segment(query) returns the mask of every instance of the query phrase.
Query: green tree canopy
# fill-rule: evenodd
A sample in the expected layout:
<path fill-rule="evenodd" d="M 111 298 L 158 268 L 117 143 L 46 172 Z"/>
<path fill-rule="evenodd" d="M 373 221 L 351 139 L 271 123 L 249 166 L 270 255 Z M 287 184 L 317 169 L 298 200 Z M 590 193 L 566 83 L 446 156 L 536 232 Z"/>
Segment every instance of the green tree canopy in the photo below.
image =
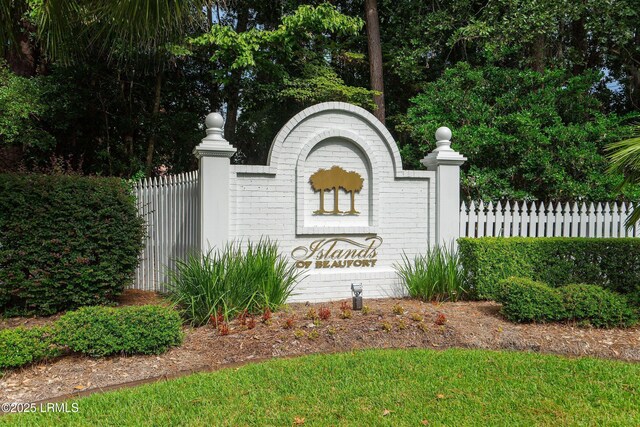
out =
<path fill-rule="evenodd" d="M 530 70 L 523 71 L 493 66 L 473 67 L 465 63 L 458 63 L 435 82 L 425 85 L 423 93 L 412 100 L 413 106 L 409 108 L 406 125 L 419 145 L 407 144 L 402 147 L 403 158 L 410 166 L 417 167 L 419 159 L 434 148 L 433 136 L 437 127 L 445 125 L 454 130 L 453 140 L 456 148 L 470 159 L 464 167 L 462 186 L 463 195 L 470 199 L 571 200 L 582 198 L 593 200 L 608 200 L 617 198 L 622 175 L 604 175 L 608 163 L 603 153 L 606 144 L 620 139 L 631 131 L 624 118 L 604 111 L 604 106 L 593 93 L 602 76 L 592 71 L 575 77 L 561 69 L 540 73 Z M 638 186 L 625 189 L 625 195 L 636 197 L 640 194 Z"/>

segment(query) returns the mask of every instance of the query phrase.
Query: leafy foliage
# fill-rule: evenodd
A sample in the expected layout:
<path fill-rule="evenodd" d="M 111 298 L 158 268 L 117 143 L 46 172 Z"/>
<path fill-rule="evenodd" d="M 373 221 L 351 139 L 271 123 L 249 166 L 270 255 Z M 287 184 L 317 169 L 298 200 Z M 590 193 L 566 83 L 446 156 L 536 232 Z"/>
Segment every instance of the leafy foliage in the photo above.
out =
<path fill-rule="evenodd" d="M 142 243 L 142 220 L 138 217 L 134 199 L 121 180 L 113 178 L 91 178 L 63 175 L 20 175 L 2 174 L 0 178 L 0 288 L 0 309 L 7 315 L 26 314 L 47 315 L 85 305 L 107 304 L 120 294 L 133 277 Z"/>
<path fill-rule="evenodd" d="M 336 64 L 342 60 L 356 60 L 348 48 L 348 40 L 356 38 L 363 25 L 362 19 L 342 14 L 334 5 L 323 3 L 316 6 L 301 5 L 282 17 L 280 22 L 271 27 L 257 25 L 244 31 L 240 31 L 227 25 L 212 26 L 211 31 L 191 39 L 192 46 L 214 50 L 211 58 L 215 80 L 225 83 L 224 91 L 236 93 L 243 106 L 242 113 L 238 118 L 237 133 L 226 132 L 225 136 L 238 147 L 237 162 L 261 164 L 266 161 L 270 142 L 281 126 L 301 109 L 318 102 L 331 101 L 344 101 L 373 109 L 372 97 L 373 92 L 365 88 L 368 84 L 354 84 L 345 80 L 336 70 Z"/>
<path fill-rule="evenodd" d="M 42 147 L 26 153 L 27 167 L 43 166 L 54 153 L 82 163 L 82 172 L 129 177 L 164 163 L 175 173 L 196 167 L 191 151 L 202 135 L 201 118 L 214 109 L 226 111 L 225 135 L 238 149 L 236 163 L 264 163 L 273 136 L 290 117 L 314 102 L 341 100 L 372 109 L 366 39 L 362 19 L 362 3 L 343 0 L 327 3 L 283 0 L 275 8 L 272 3 L 253 0 L 239 2 L 165 1 L 15 1 L 0 5 L 0 32 L 10 70 L 29 76 L 34 88 L 20 92 L 18 82 L 10 82 L 8 94 L 44 94 L 43 102 L 18 96 L 14 105 L 31 106 L 27 109 L 9 107 L 14 147 Z M 620 172 L 605 178 L 601 145 L 629 137 L 625 121 L 611 112 L 637 112 L 640 102 L 638 11 L 636 0 L 586 1 L 581 2 L 506 0 L 487 1 L 378 0 L 384 69 L 387 124 L 402 145 L 405 163 L 416 166 L 432 140 L 432 129 L 445 123 L 452 127 L 463 153 L 470 156 L 463 185 L 467 198 L 632 198 L 638 197 L 638 186 L 630 186 L 620 195 L 616 189 L 622 178 Z M 475 134 L 460 128 L 447 111 L 406 115 L 412 99 L 421 93 L 441 99 L 425 105 L 457 109 L 472 122 L 460 124 L 477 128 Z M 472 70 L 484 70 L 480 79 L 460 71 L 468 63 Z M 467 84 L 467 97 L 458 95 L 462 83 Z M 32 109 L 27 119 L 14 113 Z M 547 70 L 535 78 L 530 69 Z M 10 53 L 22 49 L 24 56 Z"/>
<path fill-rule="evenodd" d="M 595 285 L 577 284 L 571 284 L 559 288 L 568 319 L 580 322 L 586 322 L 591 325 L 597 327 L 627 327 L 635 324 L 638 320 L 638 316 L 637 312 L 630 308 L 627 299 L 620 295 Z"/>
<path fill-rule="evenodd" d="M 566 312 L 560 292 L 556 289 L 550 287 L 543 283 L 524 278 L 514 277 L 510 277 L 500 281 L 498 285 L 499 289 L 499 295 L 497 301 L 503 304 L 501 311 L 509 320 L 516 322 L 542 322 L 563 320 L 567 318 Z"/>
<path fill-rule="evenodd" d="M 185 318 L 194 325 L 202 325 L 208 323 L 211 317 L 220 313 L 223 319 L 229 320 L 240 312 L 261 313 L 267 310 L 277 310 L 287 299 L 300 276 L 293 265 L 279 252 L 277 244 L 267 239 L 261 239 L 258 243 L 248 242 L 245 246 L 238 242 L 227 244 L 224 248 L 210 251 L 201 255 L 192 254 L 186 261 L 177 261 L 177 268 L 170 273 L 168 298 L 175 304 Z"/>
<path fill-rule="evenodd" d="M 478 68 L 459 62 L 455 67 L 448 68 L 441 78 L 424 86 L 423 92 L 412 100 L 413 105 L 408 111 L 407 123 L 414 138 L 422 142 L 417 146 L 403 145 L 404 161 L 414 167 L 425 154 L 433 149 L 433 135 L 438 126 L 446 125 L 454 129 L 455 148 L 470 159 L 465 165 L 461 185 L 462 194 L 469 199 L 568 200 L 583 198 L 595 200 L 613 200 L 618 196 L 618 187 L 623 179 L 622 174 L 604 175 L 607 165 L 603 152 L 606 144 L 628 134 L 630 128 L 623 125 L 623 118 L 615 114 L 603 114 L 603 104 L 591 93 L 601 78 L 595 71 L 573 77 L 564 70 L 549 70 L 544 73 L 487 66 Z M 628 186 L 625 194 L 630 197 L 640 197 L 640 186 Z"/>
<path fill-rule="evenodd" d="M 465 276 L 458 254 L 453 247 L 437 246 L 428 248 L 426 255 L 416 255 L 412 261 L 403 253 L 402 263 L 393 266 L 412 298 L 418 298 L 428 301 L 437 301 L 448 300 L 455 301 L 466 293 Z"/>
<path fill-rule="evenodd" d="M 332 68 L 319 66 L 308 65 L 305 66 L 301 77 L 285 78 L 284 83 L 284 88 L 280 91 L 279 96 L 284 99 L 289 99 L 300 105 L 309 105 L 327 101 L 327 100 L 348 102 L 363 107 L 371 109 L 375 107 L 372 96 L 372 91 L 359 87 L 347 86 Z"/>
<path fill-rule="evenodd" d="M 145 306 L 130 306 L 119 308 L 98 306 L 86 307 L 65 314 L 56 323 L 56 340 L 59 345 L 63 345 L 74 351 L 93 356 L 106 356 L 116 354 L 157 354 L 165 352 L 171 347 L 180 345 L 183 339 L 181 318 L 176 311 L 166 307 L 149 305 Z"/>
<path fill-rule="evenodd" d="M 53 330 L 48 327 L 36 327 L 30 328 L 18 327 L 16 328 L 9 328 L 0 330 L 0 369 L 20 367 L 35 362 L 45 359 L 55 357 L 61 354 L 62 349 L 55 344 Z"/>
<path fill-rule="evenodd" d="M 11 73 L 4 62 L 0 60 L 0 147 L 13 146 L 23 147 L 27 151 L 36 151 L 30 155 L 48 153 L 55 144 L 55 138 L 42 126 L 42 118 L 50 111 L 46 98 L 46 86 L 41 78 L 24 78 Z"/>
<path fill-rule="evenodd" d="M 213 26 L 211 31 L 191 40 L 195 45 L 213 45 L 217 48 L 211 59 L 213 61 L 224 59 L 229 61 L 231 69 L 252 67 L 273 55 L 280 57 L 291 55 L 298 51 L 300 44 L 306 44 L 326 38 L 325 33 L 332 33 L 346 35 L 355 35 L 363 27 L 363 20 L 341 14 L 335 7 L 328 3 L 323 3 L 317 6 L 303 5 L 298 7 L 293 14 L 283 17 L 282 22 L 278 27 L 272 30 L 253 29 L 239 33 L 227 26 Z"/>
<path fill-rule="evenodd" d="M 546 283 L 552 286 L 559 286 L 574 283 L 585 283 L 597 285 L 624 294 L 632 294 L 640 290 L 640 258 L 629 255 L 640 253 L 640 241 L 635 238 L 521 238 L 517 237 L 505 238 L 484 237 L 475 239 L 467 238 L 459 239 L 459 250 L 461 262 L 468 276 L 470 289 L 483 299 L 497 299 L 499 290 L 496 285 L 499 281 L 511 276 L 521 277 Z"/>

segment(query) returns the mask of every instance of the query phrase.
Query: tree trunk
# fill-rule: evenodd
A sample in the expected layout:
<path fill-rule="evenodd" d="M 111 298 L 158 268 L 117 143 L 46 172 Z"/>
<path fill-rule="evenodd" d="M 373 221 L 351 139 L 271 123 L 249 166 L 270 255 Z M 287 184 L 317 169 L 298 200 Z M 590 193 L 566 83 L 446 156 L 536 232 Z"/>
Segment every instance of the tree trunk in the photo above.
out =
<path fill-rule="evenodd" d="M 546 57 L 545 50 L 545 38 L 543 34 L 539 34 L 535 39 L 533 43 L 532 50 L 532 67 L 535 71 L 539 72 L 543 72 L 545 68 L 545 61 Z"/>
<path fill-rule="evenodd" d="M 157 139 L 157 123 L 159 114 L 161 98 L 162 78 L 162 72 L 158 72 L 156 76 L 154 97 L 152 109 L 151 124 L 152 128 L 148 140 L 146 160 L 146 174 L 150 175 L 153 164 L 153 156 L 155 148 L 155 144 Z"/>
<path fill-rule="evenodd" d="M 629 74 L 629 87 L 630 101 L 633 109 L 640 109 L 640 59 L 639 59 L 632 56 L 626 60 L 628 64 Z M 635 42 L 634 42 L 636 46 L 640 45 L 640 27 L 636 28 Z"/>
<path fill-rule="evenodd" d="M 23 21 L 20 24 L 22 30 L 16 37 L 17 49 L 6 49 L 6 59 L 10 69 L 14 73 L 20 76 L 27 77 L 31 77 L 36 75 L 38 54 L 36 47 L 30 42 L 30 32 L 35 30 L 32 25 L 27 22 Z"/>
<path fill-rule="evenodd" d="M 579 75 L 585 71 L 587 64 L 588 51 L 587 36 L 585 28 L 585 18 L 583 16 L 571 23 L 571 31 L 572 37 L 571 44 L 575 51 L 575 55 L 571 60 L 573 61 L 572 72 L 573 75 Z"/>
<path fill-rule="evenodd" d="M 240 69 L 234 69 L 231 73 L 230 81 L 225 91 L 227 92 L 227 115 L 225 123 L 224 135 L 227 140 L 232 143 L 235 142 L 235 138 L 239 105 L 239 99 L 241 86 L 242 70 Z M 246 31 L 248 27 L 249 11 L 247 6 L 245 5 L 239 7 L 236 28 L 236 33 L 242 33 Z"/>
<path fill-rule="evenodd" d="M 384 84 L 383 79 L 383 70 L 382 53 L 379 26 L 379 20 L 376 0 L 365 0 L 365 13 L 367 33 L 371 89 L 380 93 L 374 96 L 374 101 L 376 105 L 376 109 L 374 114 L 383 124 L 385 121 Z"/>
<path fill-rule="evenodd" d="M 210 1 L 209 3 L 206 7 L 207 23 L 207 30 L 210 31 L 212 27 L 213 23 L 213 5 Z"/>
<path fill-rule="evenodd" d="M 629 68 L 629 87 L 630 101 L 633 109 L 640 109 L 640 68 L 636 66 L 632 65 Z"/>

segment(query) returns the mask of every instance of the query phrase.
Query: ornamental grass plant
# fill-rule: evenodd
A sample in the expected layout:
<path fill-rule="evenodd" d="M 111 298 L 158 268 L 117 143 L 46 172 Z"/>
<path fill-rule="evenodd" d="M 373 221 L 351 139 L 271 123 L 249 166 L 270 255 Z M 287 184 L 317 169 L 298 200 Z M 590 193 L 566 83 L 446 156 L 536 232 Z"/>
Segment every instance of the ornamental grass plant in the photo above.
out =
<path fill-rule="evenodd" d="M 466 293 L 464 271 L 458 255 L 452 242 L 449 247 L 437 245 L 428 249 L 425 255 L 417 255 L 411 260 L 407 255 L 403 254 L 401 263 L 395 264 L 395 268 L 410 296 L 428 301 L 456 301 Z"/>
<path fill-rule="evenodd" d="M 227 320 L 240 313 L 260 313 L 267 309 L 274 311 L 283 305 L 292 292 L 295 285 L 301 277 L 299 273 L 279 251 L 277 243 L 265 238 L 256 242 L 233 242 L 220 249 L 213 249 L 204 254 L 192 254 L 184 261 L 178 261 L 175 269 L 169 272 L 168 297 L 188 322 L 195 326 L 207 324 L 212 317 L 217 318 L 220 314 Z"/>

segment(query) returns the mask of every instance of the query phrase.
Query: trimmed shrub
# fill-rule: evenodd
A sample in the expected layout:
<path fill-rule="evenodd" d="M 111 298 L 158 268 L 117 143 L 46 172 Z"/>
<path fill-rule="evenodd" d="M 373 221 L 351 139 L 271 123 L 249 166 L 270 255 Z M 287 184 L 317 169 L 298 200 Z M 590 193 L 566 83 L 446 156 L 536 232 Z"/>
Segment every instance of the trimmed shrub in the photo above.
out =
<path fill-rule="evenodd" d="M 28 314 L 47 315 L 85 305 L 109 304 L 131 282 L 142 246 L 143 222 L 138 216 L 134 197 L 121 179 L 57 175 L 28 175 L 0 174 L 0 310 L 7 315 L 23 315 Z"/>
<path fill-rule="evenodd" d="M 41 360 L 58 356 L 62 353 L 61 348 L 56 345 L 53 338 L 52 328 L 48 327 L 36 327 L 30 328 L 18 327 L 14 328 L 0 330 L 0 369 L 13 368 L 21 366 Z"/>
<path fill-rule="evenodd" d="M 83 307 L 76 311 L 66 313 L 56 323 L 56 340 L 58 344 L 66 346 L 73 351 L 80 352 L 93 356 L 105 356 L 115 354 L 159 354 L 182 342 L 181 318 L 175 310 L 165 307 L 149 305 L 145 306 L 131 306 L 119 308 L 98 306 L 92 307 Z"/>
<path fill-rule="evenodd" d="M 416 255 L 412 261 L 403 253 L 402 263 L 393 266 L 407 289 L 410 296 L 428 301 L 437 300 L 448 300 L 455 301 L 465 294 L 465 276 L 458 255 L 453 247 L 437 246 L 428 249 L 426 255 Z"/>
<path fill-rule="evenodd" d="M 275 311 L 287 300 L 301 274 L 279 251 L 278 244 L 267 239 L 262 239 L 257 243 L 248 242 L 244 247 L 240 242 L 230 243 L 222 249 L 213 250 L 204 255 L 192 255 L 185 261 L 177 261 L 176 270 L 169 272 L 168 297 L 187 320 L 193 325 L 202 325 L 208 323 L 211 316 L 220 314 L 227 320 L 244 311 L 252 313 L 260 313 L 267 309 Z"/>
<path fill-rule="evenodd" d="M 558 321 L 566 318 L 566 312 L 563 305 L 563 301 L 559 291 L 544 284 L 526 278 L 510 277 L 499 282 L 499 290 L 497 300 L 503 304 L 502 313 L 510 320 L 516 322 L 537 322 Z"/>
<path fill-rule="evenodd" d="M 595 327 L 627 327 L 637 322 L 638 318 L 636 312 L 630 307 L 626 298 L 620 295 L 595 285 L 577 284 L 572 284 L 558 288 L 558 290 L 561 294 L 568 319 L 582 322 L 586 322 Z"/>
<path fill-rule="evenodd" d="M 640 291 L 640 238 L 521 238 L 517 237 L 505 238 L 488 237 L 475 239 L 469 238 L 458 239 L 460 259 L 468 276 L 469 285 L 479 298 L 488 299 L 496 299 L 497 284 L 500 280 L 511 276 L 524 277 L 537 281 L 543 282 L 555 287 L 573 283 L 585 283 L 594 284 L 619 293 L 628 294 Z"/>

